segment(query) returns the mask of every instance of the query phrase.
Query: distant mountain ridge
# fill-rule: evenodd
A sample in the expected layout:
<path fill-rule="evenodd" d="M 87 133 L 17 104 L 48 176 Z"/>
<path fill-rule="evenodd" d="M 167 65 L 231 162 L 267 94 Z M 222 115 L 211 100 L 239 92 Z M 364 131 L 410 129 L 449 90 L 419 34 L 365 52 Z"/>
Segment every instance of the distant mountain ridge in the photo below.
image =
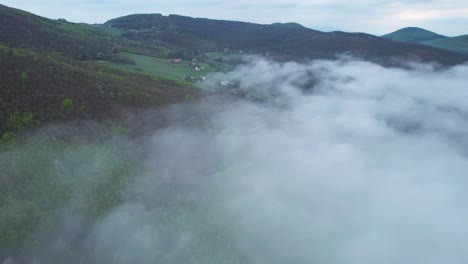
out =
<path fill-rule="evenodd" d="M 428 45 L 434 47 L 445 49 L 461 53 L 466 54 L 468 55 L 468 35 L 461 35 L 463 36 L 451 37 L 452 38 L 437 39 L 429 41 L 423 42 L 422 44 Z"/>
<path fill-rule="evenodd" d="M 468 35 L 464 35 L 455 37 L 447 37 L 425 29 L 414 27 L 407 27 L 388 34 L 381 36 L 384 38 L 395 41 L 403 42 L 416 43 L 429 46 L 452 51 L 464 54 L 468 54 Z"/>
<path fill-rule="evenodd" d="M 365 33 L 323 32 L 292 24 L 276 24 L 266 25 L 243 22 L 198 18 L 176 15 L 164 16 L 160 14 L 135 14 L 109 20 L 103 25 L 127 31 L 122 35 L 133 41 L 145 43 L 157 43 L 176 48 L 182 51 L 198 54 L 209 51 L 218 51 L 222 52 L 226 50 L 247 53 L 266 54 L 287 59 L 327 59 L 334 58 L 338 54 L 348 53 L 368 60 L 380 62 L 387 62 L 397 57 L 422 61 L 434 61 L 444 64 L 458 64 L 467 60 L 466 56 L 446 51 L 412 43 L 402 43 L 392 41 Z"/>
<path fill-rule="evenodd" d="M 447 38 L 447 37 L 436 33 L 431 31 L 416 27 L 406 27 L 408 28 L 403 28 L 391 33 L 381 36 L 384 38 L 391 40 L 404 42 L 419 43 L 432 40 L 439 39 Z"/>

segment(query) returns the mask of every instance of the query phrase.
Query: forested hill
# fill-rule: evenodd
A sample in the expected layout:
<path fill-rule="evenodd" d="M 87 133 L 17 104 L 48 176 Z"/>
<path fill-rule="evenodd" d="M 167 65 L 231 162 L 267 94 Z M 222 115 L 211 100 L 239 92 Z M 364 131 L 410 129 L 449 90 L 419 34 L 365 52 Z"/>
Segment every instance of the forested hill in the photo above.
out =
<path fill-rule="evenodd" d="M 34 15 L 24 11 L 0 5 L 0 30 L 1 34 L 0 43 L 6 46 L 25 49 L 30 49 L 36 51 L 60 52 L 76 59 L 105 59 L 110 57 L 115 50 L 112 40 L 112 36 L 90 26 L 71 23 L 49 19 Z"/>
<path fill-rule="evenodd" d="M 192 96 L 196 91 L 186 83 L 161 76 L 153 76 L 133 71 L 129 71 L 101 63 L 103 61 L 118 61 L 122 63 L 133 63 L 130 59 L 119 55 L 118 50 L 126 40 L 118 35 L 108 33 L 95 27 L 44 18 L 19 10 L 0 5 L 0 142 L 26 127 L 30 127 L 55 121 L 64 121 L 79 118 L 105 118 L 128 109 L 152 107 L 183 101 L 188 96 Z"/>
<path fill-rule="evenodd" d="M 447 37 L 424 29 L 415 27 L 408 27 L 396 31 L 382 36 L 384 38 L 397 41 L 406 42 L 411 42 L 452 51 L 457 52 L 463 54 L 468 54 L 468 35 L 464 35 L 452 37 Z"/>
<path fill-rule="evenodd" d="M 160 14 L 144 14 L 142 15 L 131 15 L 110 20 L 104 24 L 109 27 L 117 28 L 125 31 L 124 36 L 129 39 L 140 42 L 151 43 L 159 43 L 176 47 L 195 54 L 210 51 L 232 51 L 246 53 L 256 53 L 274 55 L 295 59 L 333 58 L 336 54 L 349 53 L 365 59 L 383 62 L 395 57 L 414 59 L 422 61 L 436 61 L 443 64 L 457 64 L 468 60 L 467 56 L 440 49 L 416 44 L 396 42 L 371 35 L 362 33 L 355 33 L 335 32 L 327 33 L 314 30 L 292 23 L 283 24 L 279 23 L 268 25 L 231 21 L 197 18 L 175 15 L 164 16 Z"/>

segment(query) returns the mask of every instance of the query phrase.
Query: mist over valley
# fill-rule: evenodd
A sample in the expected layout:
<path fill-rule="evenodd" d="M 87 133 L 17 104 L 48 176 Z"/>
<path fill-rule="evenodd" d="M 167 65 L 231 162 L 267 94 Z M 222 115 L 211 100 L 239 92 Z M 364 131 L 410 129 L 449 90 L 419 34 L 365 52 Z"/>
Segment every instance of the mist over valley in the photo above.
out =
<path fill-rule="evenodd" d="M 370 264 L 375 263 L 465 263 L 468 258 L 467 239 L 468 196 L 466 192 L 468 164 L 468 67 L 466 54 L 449 48 L 444 49 L 408 40 L 428 41 L 436 33 L 416 30 L 417 36 L 408 37 L 408 30 L 390 36 L 401 38 L 397 41 L 361 33 L 321 32 L 294 23 L 260 24 L 153 14 L 125 16 L 95 26 L 48 19 L 0 5 L 0 30 L 4 36 L 0 40 L 0 263 L 282 263 Z"/>

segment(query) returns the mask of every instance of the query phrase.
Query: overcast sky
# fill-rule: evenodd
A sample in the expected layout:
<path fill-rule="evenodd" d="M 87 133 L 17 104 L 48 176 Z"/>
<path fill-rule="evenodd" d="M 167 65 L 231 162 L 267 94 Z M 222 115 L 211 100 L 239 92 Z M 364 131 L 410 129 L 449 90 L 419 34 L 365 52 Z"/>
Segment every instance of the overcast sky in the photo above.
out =
<path fill-rule="evenodd" d="M 65 18 L 73 22 L 102 23 L 109 19 L 125 15 L 137 13 L 148 13 L 177 14 L 190 16 L 264 23 L 283 22 L 297 22 L 314 29 L 325 30 L 335 29 L 354 32 L 364 32 L 379 35 L 391 32 L 402 27 L 413 26 L 421 27 L 450 36 L 468 34 L 468 0 L 414 0 L 400 1 L 378 0 L 274 0 L 239 0 L 235 1 L 201 0 L 188 1 L 176 0 L 97 0 L 0 0 L 3 5 L 19 8 L 43 16 L 51 18 Z"/>

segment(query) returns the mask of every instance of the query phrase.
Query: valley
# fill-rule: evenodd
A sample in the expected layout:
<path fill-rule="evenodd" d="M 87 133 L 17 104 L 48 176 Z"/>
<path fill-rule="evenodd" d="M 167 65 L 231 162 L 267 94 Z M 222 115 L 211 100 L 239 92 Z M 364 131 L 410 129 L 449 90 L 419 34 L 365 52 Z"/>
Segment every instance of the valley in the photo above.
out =
<path fill-rule="evenodd" d="M 409 27 L 381 36 L 359 32 L 319 31 L 294 22 L 266 24 L 153 13 L 119 16 L 102 23 L 75 23 L 62 19 L 51 19 L 0 4 L 0 263 L 5 264 L 192 263 L 257 264 L 268 263 L 385 264 L 444 263 L 463 264 L 468 258 L 466 249 L 466 193 L 468 162 L 468 108 L 466 103 L 468 76 L 468 35 L 450 37 L 417 27 Z M 108 0 L 94 6 L 109 5 Z"/>

